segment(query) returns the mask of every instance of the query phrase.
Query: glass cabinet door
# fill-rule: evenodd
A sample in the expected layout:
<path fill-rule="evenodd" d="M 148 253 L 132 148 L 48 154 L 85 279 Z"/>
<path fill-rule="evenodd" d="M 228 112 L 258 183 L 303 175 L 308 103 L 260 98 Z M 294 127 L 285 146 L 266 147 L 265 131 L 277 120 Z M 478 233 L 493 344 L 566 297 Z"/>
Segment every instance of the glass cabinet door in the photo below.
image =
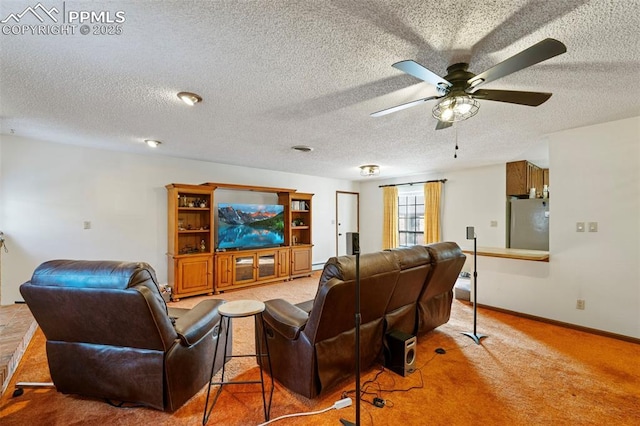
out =
<path fill-rule="evenodd" d="M 275 252 L 271 252 L 267 253 L 262 253 L 258 254 L 258 279 L 262 279 L 276 276 L 276 257 Z"/>
<path fill-rule="evenodd" d="M 244 281 L 251 281 L 255 280 L 255 273 L 254 264 L 255 258 L 253 255 L 241 256 L 235 256 L 234 261 L 234 274 L 236 283 Z"/>

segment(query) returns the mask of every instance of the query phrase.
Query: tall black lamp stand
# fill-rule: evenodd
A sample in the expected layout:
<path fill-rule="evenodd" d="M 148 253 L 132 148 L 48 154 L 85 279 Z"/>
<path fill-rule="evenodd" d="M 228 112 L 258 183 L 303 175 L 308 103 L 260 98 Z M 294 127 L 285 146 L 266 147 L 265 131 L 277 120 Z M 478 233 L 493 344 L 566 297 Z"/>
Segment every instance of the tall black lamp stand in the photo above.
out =
<path fill-rule="evenodd" d="M 469 337 L 475 341 L 475 343 L 479 345 L 482 338 L 488 337 L 487 335 L 481 334 L 477 334 L 477 239 L 475 234 L 474 227 L 466 227 L 467 235 L 467 239 L 474 239 L 474 247 L 473 251 L 474 261 L 473 284 L 473 332 L 463 332 L 463 334 Z"/>
<path fill-rule="evenodd" d="M 355 358 L 356 390 L 355 413 L 355 423 L 349 421 L 345 419 L 340 419 L 341 423 L 346 426 L 360 426 L 360 404 L 361 400 L 360 377 L 360 330 L 361 318 L 360 295 L 360 275 L 359 260 L 360 256 L 359 239 L 359 233 L 347 232 L 347 253 L 355 255 L 356 278 L 355 283 Z"/>

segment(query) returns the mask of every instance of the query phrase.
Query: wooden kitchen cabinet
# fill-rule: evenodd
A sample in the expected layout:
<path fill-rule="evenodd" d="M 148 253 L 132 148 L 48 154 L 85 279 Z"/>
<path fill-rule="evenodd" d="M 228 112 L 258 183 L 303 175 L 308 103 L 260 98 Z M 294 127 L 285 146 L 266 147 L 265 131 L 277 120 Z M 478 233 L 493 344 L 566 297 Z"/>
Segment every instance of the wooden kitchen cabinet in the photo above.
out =
<path fill-rule="evenodd" d="M 506 195 L 520 197 L 520 198 L 529 197 L 530 189 L 535 188 L 537 194 L 541 194 L 543 189 L 545 173 L 543 169 L 530 162 L 525 160 L 506 163 Z"/>

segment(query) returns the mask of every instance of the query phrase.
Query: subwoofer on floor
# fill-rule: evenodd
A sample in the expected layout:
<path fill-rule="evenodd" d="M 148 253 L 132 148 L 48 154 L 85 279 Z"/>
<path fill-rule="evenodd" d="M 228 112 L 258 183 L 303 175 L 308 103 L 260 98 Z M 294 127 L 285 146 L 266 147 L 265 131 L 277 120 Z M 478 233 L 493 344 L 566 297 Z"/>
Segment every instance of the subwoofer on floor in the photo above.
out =
<path fill-rule="evenodd" d="M 415 336 L 396 330 L 392 330 L 386 334 L 385 362 L 385 366 L 389 369 L 400 375 L 405 376 L 411 373 L 415 370 L 416 358 L 417 340 Z"/>

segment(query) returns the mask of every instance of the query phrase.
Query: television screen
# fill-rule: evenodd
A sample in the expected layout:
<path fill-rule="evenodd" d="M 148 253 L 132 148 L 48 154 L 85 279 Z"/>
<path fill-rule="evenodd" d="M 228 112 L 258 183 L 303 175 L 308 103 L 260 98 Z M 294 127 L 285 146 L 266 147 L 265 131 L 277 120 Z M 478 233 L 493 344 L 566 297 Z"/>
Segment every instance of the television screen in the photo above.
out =
<path fill-rule="evenodd" d="M 284 243 L 284 206 L 280 205 L 252 204 L 218 203 L 217 249 L 224 249 L 234 248 L 238 249 L 268 247 L 278 246 Z"/>

